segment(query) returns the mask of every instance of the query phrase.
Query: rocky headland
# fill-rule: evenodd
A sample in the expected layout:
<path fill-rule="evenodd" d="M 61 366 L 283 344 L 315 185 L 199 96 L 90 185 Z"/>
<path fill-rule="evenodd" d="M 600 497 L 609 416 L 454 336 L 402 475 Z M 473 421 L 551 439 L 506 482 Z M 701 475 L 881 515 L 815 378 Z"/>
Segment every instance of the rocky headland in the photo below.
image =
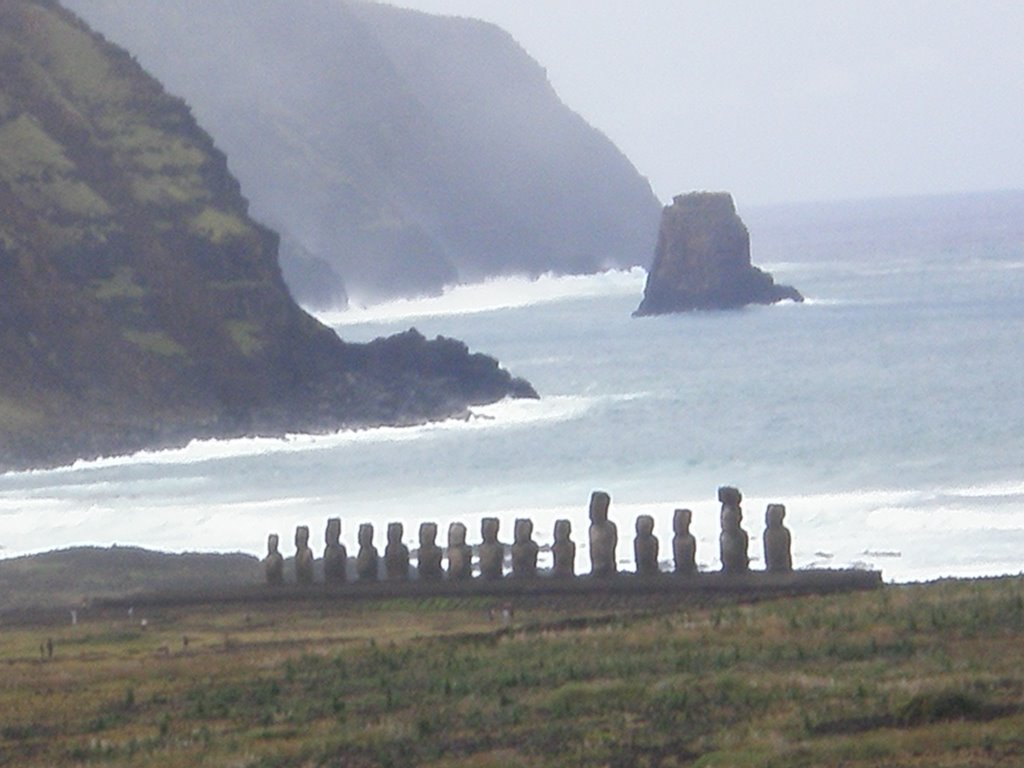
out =
<path fill-rule="evenodd" d="M 663 211 L 654 262 L 649 273 L 643 299 L 634 316 L 645 316 L 697 310 L 740 308 L 752 304 L 771 304 L 786 300 L 801 302 L 804 298 L 794 287 L 776 284 L 771 275 L 753 266 L 751 262 L 749 232 L 737 213 L 731 194 L 698 192 L 678 196 Z"/>
<path fill-rule="evenodd" d="M 276 234 L 255 221 L 224 156 L 181 99 L 170 96 L 129 54 L 90 31 L 79 19 L 50 0 L 4 0 L 0 10 L 0 316 L 0 471 L 180 444 L 194 438 L 330 430 L 350 426 L 420 422 L 465 413 L 468 407 L 512 396 L 536 396 L 529 384 L 514 378 L 495 361 L 450 338 L 429 341 L 415 331 L 365 344 L 348 344 L 297 306 L 282 279 Z"/>

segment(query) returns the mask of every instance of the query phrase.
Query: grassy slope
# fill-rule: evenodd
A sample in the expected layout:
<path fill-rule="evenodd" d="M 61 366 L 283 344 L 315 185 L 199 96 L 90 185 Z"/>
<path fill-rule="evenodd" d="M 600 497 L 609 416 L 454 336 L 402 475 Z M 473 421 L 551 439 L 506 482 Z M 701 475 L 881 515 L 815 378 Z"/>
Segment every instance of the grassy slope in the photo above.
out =
<path fill-rule="evenodd" d="M 288 294 L 277 262 L 277 237 L 248 217 L 246 200 L 212 139 L 196 123 L 184 102 L 171 96 L 124 51 L 106 42 L 51 0 L 3 0 L 0 9 L 0 303 L 0 468 L 33 466 L 184 442 L 195 437 L 322 430 L 355 425 L 417 421 L 460 413 L 467 404 L 500 400 L 513 386 L 494 360 L 470 356 L 463 345 L 430 343 L 412 335 L 370 346 L 347 345 L 298 307 Z"/>
<path fill-rule="evenodd" d="M 63 629 L 7 629 L 0 637 L 6 679 L 0 690 L 0 764 L 36 765 L 287 766 L 559 766 L 563 765 L 884 766 L 1020 765 L 1024 758 L 1024 672 L 1019 664 L 1024 622 L 1024 581 L 1008 579 L 885 588 L 882 592 L 631 615 L 625 605 L 520 604 L 510 631 L 488 620 L 486 602 L 442 600 L 267 610 L 253 613 L 196 610 L 150 615 L 144 630 L 139 616 L 98 619 Z M 55 641 L 55 659 L 41 662 L 37 646 L 49 633 Z"/>

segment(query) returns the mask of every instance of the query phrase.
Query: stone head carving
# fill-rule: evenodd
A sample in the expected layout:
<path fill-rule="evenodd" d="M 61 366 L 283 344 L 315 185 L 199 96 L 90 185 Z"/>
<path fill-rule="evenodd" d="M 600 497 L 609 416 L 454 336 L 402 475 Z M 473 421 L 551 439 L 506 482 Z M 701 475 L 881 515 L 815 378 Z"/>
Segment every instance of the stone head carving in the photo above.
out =
<path fill-rule="evenodd" d="M 438 527 L 436 523 L 426 522 L 421 524 L 419 531 L 419 538 L 421 546 L 435 546 Z"/>
<path fill-rule="evenodd" d="M 379 563 L 379 552 L 373 544 L 374 528 L 372 524 L 364 523 L 359 526 L 358 534 L 359 550 L 357 554 L 356 565 L 357 574 L 360 581 L 375 581 L 378 577 Z"/>
<path fill-rule="evenodd" d="M 718 499 L 721 504 L 732 507 L 739 507 L 742 502 L 742 495 L 740 491 L 734 487 L 724 486 L 718 489 Z"/>
<path fill-rule="evenodd" d="M 500 525 L 500 521 L 496 518 L 487 517 L 482 519 L 481 524 L 481 533 L 483 542 L 488 543 L 496 542 L 498 535 Z"/>
<path fill-rule="evenodd" d="M 437 523 L 425 522 L 419 527 L 419 536 L 420 544 L 417 561 L 417 568 L 421 579 L 430 580 L 440 579 L 443 573 L 441 564 L 443 553 L 436 543 Z"/>
<path fill-rule="evenodd" d="M 480 571 L 481 578 L 487 580 L 495 580 L 503 578 L 505 551 L 505 546 L 498 541 L 499 522 L 498 518 L 484 518 L 481 522 L 481 533 L 483 541 L 478 548 Z"/>
<path fill-rule="evenodd" d="M 263 561 L 264 572 L 267 583 L 271 585 L 280 585 L 284 583 L 284 561 L 283 557 L 279 551 L 279 536 L 276 534 L 269 534 L 267 544 L 267 555 Z"/>
<path fill-rule="evenodd" d="M 361 547 L 368 547 L 373 546 L 374 528 L 372 524 L 364 523 L 359 525 L 358 536 L 358 542 Z"/>
<path fill-rule="evenodd" d="M 466 580 L 472 577 L 472 549 L 466 544 L 467 528 L 463 523 L 454 522 L 449 525 L 448 536 L 448 579 L 453 580 Z"/>
<path fill-rule="evenodd" d="M 658 561 L 659 545 L 657 538 L 653 536 L 654 520 L 650 515 L 640 515 L 636 521 L 636 536 L 634 542 L 634 550 L 637 574 L 641 576 L 653 576 L 659 573 Z"/>
<path fill-rule="evenodd" d="M 448 534 L 448 543 L 449 547 L 462 546 L 466 544 L 467 530 L 466 526 L 462 523 L 456 522 L 450 523 Z"/>
<path fill-rule="evenodd" d="M 404 534 L 404 527 L 402 523 L 394 522 L 388 524 L 387 533 L 387 545 L 385 549 L 385 568 L 388 580 L 397 581 L 403 581 L 409 578 L 410 557 L 408 548 L 401 542 Z"/>
<path fill-rule="evenodd" d="M 599 524 L 607 521 L 610 503 L 610 495 L 603 491 L 594 491 L 591 497 L 589 511 L 589 515 L 590 519 L 593 524 Z"/>
<path fill-rule="evenodd" d="M 295 534 L 295 544 L 297 549 L 304 549 L 308 548 L 309 536 L 310 534 L 308 526 L 297 526 Z"/>
<path fill-rule="evenodd" d="M 561 519 L 554 522 L 554 543 L 552 547 L 553 562 L 552 575 L 561 578 L 567 578 L 575 575 L 575 567 L 576 545 L 571 539 L 571 524 L 569 520 Z"/>
<path fill-rule="evenodd" d="M 531 540 L 534 526 L 532 520 L 528 519 L 518 519 L 515 521 L 514 534 L 514 538 L 516 543 L 527 542 Z"/>
<path fill-rule="evenodd" d="M 782 526 L 786 511 L 785 505 L 780 504 L 768 504 L 766 511 L 766 527 L 771 528 L 777 528 Z"/>
<path fill-rule="evenodd" d="M 328 547 L 333 546 L 338 546 L 341 534 L 342 526 L 340 518 L 330 518 L 327 522 L 325 533 L 325 542 Z"/>
<path fill-rule="evenodd" d="M 313 563 L 314 559 L 312 551 L 309 547 L 309 526 L 298 526 L 295 535 L 296 552 L 294 561 L 295 565 L 296 581 L 301 584 L 309 584 L 313 582 Z"/>
<path fill-rule="evenodd" d="M 692 512 L 688 509 L 678 509 L 674 511 L 673 522 L 674 535 L 673 542 L 673 554 L 676 573 L 689 576 L 697 573 L 697 566 L 695 557 L 696 549 L 696 540 L 689 530 L 692 518 Z"/>
<path fill-rule="evenodd" d="M 512 572 L 514 576 L 521 578 L 531 578 L 536 576 L 539 547 L 532 539 L 533 529 L 532 519 L 517 519 L 515 523 L 515 541 L 512 547 Z"/>
<path fill-rule="evenodd" d="M 342 526 L 340 518 L 330 518 L 327 522 L 325 533 L 326 548 L 324 553 L 323 564 L 325 581 L 329 583 L 342 582 L 346 580 L 347 560 L 347 551 L 340 541 L 341 530 Z"/>
<path fill-rule="evenodd" d="M 389 523 L 387 529 L 387 538 L 388 544 L 393 544 L 400 545 L 404 534 L 404 527 L 402 523 L 398 522 Z"/>
<path fill-rule="evenodd" d="M 784 505 L 778 504 L 769 504 L 766 511 L 766 529 L 763 536 L 766 569 L 771 572 L 787 572 L 792 571 L 791 536 L 789 531 L 783 524 L 786 512 Z"/>
<path fill-rule="evenodd" d="M 554 537 L 555 541 L 567 541 L 570 539 L 572 529 L 570 520 L 560 519 L 555 521 L 554 528 Z"/>
<path fill-rule="evenodd" d="M 673 530 L 675 534 L 680 535 L 688 533 L 692 520 L 692 511 L 688 509 L 675 509 L 673 517 Z"/>
<path fill-rule="evenodd" d="M 589 512 L 591 521 L 589 531 L 591 567 L 591 572 L 593 576 L 604 577 L 611 576 L 618 572 L 615 552 L 617 545 L 617 526 L 607 518 L 610 504 L 610 496 L 604 491 L 595 491 L 591 497 Z"/>
<path fill-rule="evenodd" d="M 731 574 L 746 573 L 749 569 L 748 536 L 740 525 L 742 517 L 739 508 L 727 505 L 723 505 L 721 517 L 720 554 L 723 572 Z"/>

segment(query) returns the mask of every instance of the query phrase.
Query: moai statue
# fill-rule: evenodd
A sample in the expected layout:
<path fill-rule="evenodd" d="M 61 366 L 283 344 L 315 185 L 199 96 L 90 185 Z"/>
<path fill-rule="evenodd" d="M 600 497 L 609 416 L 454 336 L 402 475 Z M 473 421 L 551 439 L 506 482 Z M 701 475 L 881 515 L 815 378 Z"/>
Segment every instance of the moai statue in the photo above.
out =
<path fill-rule="evenodd" d="M 571 524 L 569 520 L 561 519 L 554 523 L 554 543 L 552 547 L 553 561 L 552 575 L 556 577 L 573 577 L 575 573 L 576 544 L 571 540 Z"/>
<path fill-rule="evenodd" d="M 326 546 L 323 559 L 324 576 L 326 583 L 340 583 L 346 581 L 347 573 L 347 550 L 340 542 L 342 524 L 340 518 L 330 518 L 327 522 L 325 537 Z"/>
<path fill-rule="evenodd" d="M 512 561 L 512 575 L 517 578 L 534 578 L 537 574 L 537 564 L 539 547 L 532 538 L 534 526 L 531 519 L 516 519 L 514 533 L 514 542 L 511 549 Z"/>
<path fill-rule="evenodd" d="M 608 513 L 610 502 L 610 496 L 605 491 L 594 491 L 591 497 L 589 513 L 591 522 L 589 530 L 589 536 L 591 567 L 591 575 L 599 577 L 613 576 L 617 573 L 616 550 L 618 538 L 616 525 L 608 519 Z"/>
<path fill-rule="evenodd" d="M 781 504 L 769 504 L 766 511 L 766 528 L 763 538 L 766 570 L 770 572 L 792 572 L 791 537 L 790 531 L 784 526 L 783 522 L 786 512 L 785 506 Z"/>
<path fill-rule="evenodd" d="M 748 545 L 749 541 L 747 533 L 741 528 L 742 514 L 740 504 L 742 497 L 739 491 L 734 488 L 719 488 L 719 499 L 722 503 L 721 517 L 720 552 L 723 573 L 731 574 L 746 573 L 749 569 Z"/>
<path fill-rule="evenodd" d="M 385 550 L 385 567 L 387 579 L 391 581 L 406 581 L 409 577 L 409 569 L 410 557 L 408 547 L 402 543 L 404 528 L 402 523 L 389 523 L 387 531 L 387 544 Z"/>
<path fill-rule="evenodd" d="M 425 580 L 439 580 L 443 577 L 442 560 L 442 550 L 436 543 L 438 527 L 436 523 L 427 522 L 421 524 L 419 530 L 419 545 L 417 568 L 420 579 Z"/>
<path fill-rule="evenodd" d="M 448 579 L 454 581 L 469 580 L 472 576 L 472 548 L 466 543 L 467 531 L 465 524 L 454 522 L 449 525 L 447 554 L 448 558 Z"/>
<path fill-rule="evenodd" d="M 636 575 L 644 577 L 656 576 L 659 572 L 658 560 L 659 548 L 658 539 L 653 535 L 654 525 L 654 518 L 649 515 L 639 515 L 636 521 L 636 536 L 634 542 L 634 551 L 636 566 Z"/>
<path fill-rule="evenodd" d="M 275 586 L 284 584 L 284 561 L 283 557 L 279 551 L 279 536 L 271 533 L 268 537 L 267 548 L 268 550 L 267 555 L 263 561 L 263 566 L 267 584 Z"/>
<path fill-rule="evenodd" d="M 295 535 L 296 554 L 294 559 L 297 584 L 312 584 L 314 579 L 314 556 L 308 542 L 310 533 L 308 526 L 298 526 Z"/>
<path fill-rule="evenodd" d="M 673 524 L 674 535 L 673 542 L 673 554 L 676 574 L 693 575 L 697 573 L 696 555 L 696 540 L 689 530 L 692 518 L 692 511 L 688 509 L 678 509 L 674 511 Z"/>
<path fill-rule="evenodd" d="M 359 526 L 358 535 L 359 549 L 357 555 L 356 566 L 357 576 L 360 581 L 374 581 L 378 580 L 379 562 L 379 554 L 377 548 L 373 545 L 374 529 L 372 524 L 364 523 Z"/>
<path fill-rule="evenodd" d="M 497 540 L 500 522 L 497 518 L 483 518 L 481 522 L 481 533 L 483 541 L 478 547 L 480 570 L 480 577 L 485 580 L 497 580 L 503 577 L 505 546 Z"/>
<path fill-rule="evenodd" d="M 742 512 L 741 508 L 742 496 L 741 492 L 737 488 L 725 486 L 718 489 L 718 499 L 721 504 L 721 516 L 720 521 L 724 524 L 726 512 L 726 508 L 733 508 L 739 512 L 740 518 L 742 521 Z"/>

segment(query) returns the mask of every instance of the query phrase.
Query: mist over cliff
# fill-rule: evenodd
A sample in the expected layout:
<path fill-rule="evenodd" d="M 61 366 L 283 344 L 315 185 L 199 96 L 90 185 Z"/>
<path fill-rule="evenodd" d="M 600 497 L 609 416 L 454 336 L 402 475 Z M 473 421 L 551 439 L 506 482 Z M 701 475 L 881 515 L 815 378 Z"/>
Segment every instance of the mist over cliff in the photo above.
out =
<path fill-rule="evenodd" d="M 221 153 L 181 100 L 171 96 L 122 49 L 103 41 L 69 12 L 49 0 L 6 0 L 0 4 L 0 364 L 0 468 L 58 463 L 83 457 L 179 443 L 195 437 L 326 430 L 343 426 L 418 421 L 464 412 L 466 406 L 533 392 L 490 359 L 453 340 L 429 341 L 414 331 L 363 345 L 347 344 L 295 305 L 283 281 L 277 258 L 278 236 L 250 218 L 247 202 Z"/>
<path fill-rule="evenodd" d="M 115 42 L 126 47 L 173 92 L 184 98 L 227 156 L 230 167 L 250 196 L 254 215 L 282 234 L 282 265 L 290 287 L 300 300 L 324 306 L 340 298 L 339 276 L 360 297 L 385 297 L 434 291 L 449 283 L 500 274 L 576 273 L 648 262 L 660 207 L 647 182 L 611 142 L 560 101 L 543 71 L 508 34 L 493 25 L 468 19 L 439 17 L 372 3 L 259 0 L 132 0 L 66 0 L 66 4 Z"/>

